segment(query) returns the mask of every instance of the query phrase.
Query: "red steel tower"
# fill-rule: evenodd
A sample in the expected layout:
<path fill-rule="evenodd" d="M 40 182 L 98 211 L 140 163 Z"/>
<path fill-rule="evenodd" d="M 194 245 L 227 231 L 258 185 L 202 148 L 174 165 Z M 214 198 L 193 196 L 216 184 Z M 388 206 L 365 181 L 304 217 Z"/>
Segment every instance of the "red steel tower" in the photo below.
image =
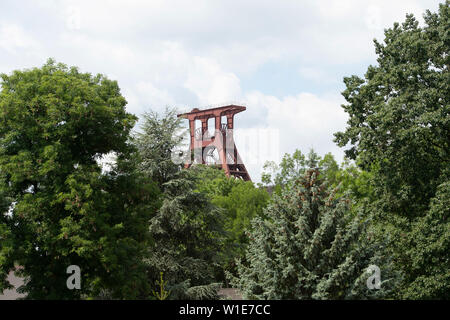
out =
<path fill-rule="evenodd" d="M 205 164 L 207 158 L 212 158 L 217 166 L 218 164 L 225 172 L 228 177 L 233 176 L 247 181 L 251 181 L 250 177 L 236 148 L 233 136 L 234 122 L 234 115 L 247 109 L 243 106 L 229 105 L 220 107 L 203 110 L 194 108 L 191 112 L 177 115 L 189 120 L 190 136 L 190 149 L 191 155 L 190 160 L 185 165 L 186 169 L 190 167 L 192 163 L 192 155 L 193 153 L 195 162 Z M 211 117 L 215 119 L 215 126 L 214 135 L 210 134 L 208 128 L 208 121 Z M 195 128 L 196 119 L 201 121 L 201 127 Z M 222 123 L 222 117 L 226 117 L 226 123 Z M 216 151 L 218 155 L 218 159 L 214 159 Z"/>

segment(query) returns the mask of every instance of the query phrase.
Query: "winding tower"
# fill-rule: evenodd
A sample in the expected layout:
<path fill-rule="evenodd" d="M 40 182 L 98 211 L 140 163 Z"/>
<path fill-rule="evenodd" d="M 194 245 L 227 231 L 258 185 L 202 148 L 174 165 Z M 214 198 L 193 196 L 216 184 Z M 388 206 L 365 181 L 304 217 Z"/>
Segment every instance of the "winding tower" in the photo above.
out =
<path fill-rule="evenodd" d="M 229 105 L 220 107 L 203 110 L 199 110 L 198 108 L 194 108 L 191 112 L 180 114 L 178 116 L 189 120 L 190 138 L 190 160 L 185 164 L 185 168 L 189 168 L 193 162 L 205 164 L 214 164 L 223 169 L 228 177 L 233 176 L 247 181 L 251 181 L 250 177 L 236 147 L 233 136 L 234 122 L 234 115 L 246 110 L 245 106 Z M 213 135 L 211 135 L 207 125 L 210 118 L 214 118 L 215 129 Z M 201 126 L 196 129 L 196 120 L 200 120 Z M 212 158 L 212 162 L 206 160 Z"/>

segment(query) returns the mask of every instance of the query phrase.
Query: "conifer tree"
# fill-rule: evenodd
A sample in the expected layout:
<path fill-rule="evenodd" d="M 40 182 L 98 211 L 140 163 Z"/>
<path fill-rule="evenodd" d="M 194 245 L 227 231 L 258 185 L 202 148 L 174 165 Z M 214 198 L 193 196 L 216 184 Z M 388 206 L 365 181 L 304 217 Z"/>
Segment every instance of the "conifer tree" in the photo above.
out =
<path fill-rule="evenodd" d="M 368 232 L 370 220 L 364 219 L 361 215 L 355 216 L 350 213 L 351 202 L 347 196 L 336 198 L 336 189 L 330 191 L 325 181 L 321 179 L 317 168 L 310 168 L 302 175 L 290 183 L 288 188 L 283 188 L 280 194 L 275 194 L 265 213 L 267 219 L 255 218 L 249 235 L 250 243 L 243 261 L 238 261 L 238 277 L 230 276 L 232 284 L 241 290 L 245 298 L 256 299 L 353 299 L 385 296 L 396 282 L 388 278 L 391 271 L 383 256 L 383 249 L 381 243 L 373 243 Z M 366 270 L 371 264 L 381 267 L 381 289 L 369 290 L 366 284 L 368 276 Z M 310 159 L 309 164 L 314 165 L 314 159 Z"/>
<path fill-rule="evenodd" d="M 159 281 L 160 272 L 164 272 L 164 277 L 167 282 L 167 288 L 171 293 L 168 299 L 212 299 L 217 298 L 217 291 L 220 285 L 215 282 L 214 273 L 216 268 L 220 267 L 220 253 L 223 241 L 223 229 L 221 211 L 211 204 L 206 194 L 196 191 L 199 177 L 191 170 L 185 170 L 171 160 L 172 152 L 181 143 L 180 131 L 182 127 L 180 120 L 176 116 L 176 111 L 168 108 L 162 116 L 155 112 L 146 113 L 143 118 L 142 130 L 137 136 L 135 141 L 139 151 L 140 173 L 151 180 L 157 181 L 162 193 L 160 199 L 160 205 L 155 214 L 150 221 L 150 233 L 154 243 L 148 248 L 148 256 L 145 260 L 149 282 L 153 284 Z"/>

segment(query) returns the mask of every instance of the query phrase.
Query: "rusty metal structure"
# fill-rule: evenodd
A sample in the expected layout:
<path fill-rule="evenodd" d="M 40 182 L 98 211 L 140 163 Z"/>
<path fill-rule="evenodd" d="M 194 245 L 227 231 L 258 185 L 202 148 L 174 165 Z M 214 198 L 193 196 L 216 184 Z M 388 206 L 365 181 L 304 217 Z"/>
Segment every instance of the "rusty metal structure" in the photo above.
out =
<path fill-rule="evenodd" d="M 190 138 L 190 159 L 186 162 L 185 167 L 189 168 L 192 163 L 213 164 L 223 169 L 228 177 L 233 176 L 247 181 L 251 181 L 250 177 L 244 164 L 243 163 L 235 144 L 233 135 L 234 123 L 234 115 L 246 110 L 245 106 L 230 105 L 203 110 L 195 108 L 190 112 L 177 115 L 189 120 Z M 215 127 L 214 134 L 211 136 L 208 126 L 208 119 L 214 118 Z M 196 127 L 196 120 L 200 120 L 202 126 Z M 212 163 L 206 159 L 213 159 Z"/>

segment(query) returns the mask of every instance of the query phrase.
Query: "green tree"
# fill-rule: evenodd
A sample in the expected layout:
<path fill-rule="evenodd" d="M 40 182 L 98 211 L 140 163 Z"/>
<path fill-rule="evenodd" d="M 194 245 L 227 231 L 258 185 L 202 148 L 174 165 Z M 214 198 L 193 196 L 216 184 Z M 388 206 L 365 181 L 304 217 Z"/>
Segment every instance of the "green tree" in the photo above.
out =
<path fill-rule="evenodd" d="M 10 257 L 12 253 L 13 246 L 12 237 L 9 224 L 10 226 L 11 219 L 7 216 L 11 203 L 5 195 L 1 189 L 5 184 L 0 182 L 0 292 L 10 287 L 9 283 L 5 280 L 9 272 L 13 267 L 13 261 L 11 261 Z"/>
<path fill-rule="evenodd" d="M 269 198 L 269 195 L 265 189 L 260 189 L 254 186 L 252 182 L 239 180 L 239 182 L 231 190 L 228 195 L 222 196 L 220 195 L 215 197 L 212 201 L 212 203 L 226 210 L 227 221 L 224 229 L 229 232 L 227 240 L 237 246 L 241 246 L 246 244 L 248 239 L 245 232 L 251 225 L 250 223 L 253 218 L 263 215 L 263 211 Z M 226 178 L 230 180 L 235 178 Z"/>
<path fill-rule="evenodd" d="M 450 243 L 450 223 L 449 219 L 450 209 L 450 182 L 448 181 L 439 186 L 436 195 L 430 202 L 430 209 L 425 215 L 413 223 L 410 239 L 412 243 L 408 250 L 408 255 L 412 257 L 412 263 L 408 268 L 409 274 L 416 275 L 411 283 L 406 290 L 405 297 L 416 299 L 432 299 L 438 297 L 444 299 L 450 299 L 450 257 L 449 253 Z"/>
<path fill-rule="evenodd" d="M 345 152 L 350 159 L 358 159 L 362 169 L 375 170 L 376 193 L 390 200 L 386 205 L 390 211 L 406 216 L 422 215 L 428 207 L 429 199 L 433 197 L 437 187 L 443 180 L 442 171 L 449 166 L 450 108 L 450 90 L 448 85 L 450 78 L 448 67 L 449 63 L 449 1 L 440 5 L 439 14 L 427 12 L 424 16 L 426 25 L 422 28 L 418 26 L 418 22 L 412 15 L 408 15 L 402 26 L 395 22 L 394 27 L 386 30 L 384 44 L 375 40 L 378 66 L 369 66 L 364 79 L 355 76 L 344 78 L 346 89 L 343 94 L 348 103 L 342 106 L 349 116 L 348 127 L 344 132 L 335 133 L 337 143 L 343 147 L 349 142 L 353 146 Z"/>
<path fill-rule="evenodd" d="M 155 112 L 144 113 L 143 119 L 142 130 L 137 134 L 135 142 L 139 152 L 139 170 L 142 176 L 157 181 L 161 192 L 161 204 L 150 221 L 150 231 L 153 241 L 152 245 L 148 249 L 148 256 L 145 261 L 149 283 L 154 283 L 159 280 L 160 272 L 164 272 L 168 290 L 172 291 L 169 299 L 208 299 L 217 298 L 217 291 L 219 284 L 215 282 L 215 270 L 221 266 L 220 253 L 223 247 L 223 228 L 221 211 L 211 203 L 206 194 L 197 190 L 198 178 L 192 170 L 182 170 L 181 165 L 172 162 L 172 154 L 180 144 L 182 138 L 179 133 L 182 127 L 180 119 L 176 117 L 176 111 L 168 108 L 162 116 Z"/>
<path fill-rule="evenodd" d="M 372 185 L 371 186 L 372 173 L 368 171 L 364 171 L 355 164 L 350 162 L 348 159 L 344 159 L 344 162 L 338 165 L 332 154 L 328 153 L 319 161 L 319 165 L 322 169 L 324 175 L 331 186 L 335 187 L 340 186 L 338 195 L 343 195 L 346 191 L 351 192 L 352 198 L 356 200 L 358 205 L 361 200 L 366 199 L 373 202 L 374 197 Z"/>
<path fill-rule="evenodd" d="M 263 210 L 267 204 L 270 196 L 264 187 L 256 187 L 252 182 L 239 179 L 232 177 L 227 177 L 222 169 L 204 165 L 196 165 L 190 168 L 198 178 L 197 190 L 206 194 L 210 200 L 212 204 L 223 210 L 223 227 L 225 232 L 224 247 L 221 253 L 222 257 L 222 267 L 217 273 L 216 278 L 222 281 L 228 281 L 225 277 L 225 271 L 235 273 L 235 259 L 242 256 L 248 243 L 247 230 L 251 228 L 251 220 L 258 216 L 263 216 Z"/>
<path fill-rule="evenodd" d="M 306 171 L 307 165 L 305 155 L 301 151 L 297 149 L 292 155 L 286 153 L 283 157 L 279 165 L 272 161 L 266 162 L 264 166 L 264 171 L 262 175 L 262 183 L 269 185 L 273 184 L 276 188 L 275 190 L 279 192 L 283 186 L 285 186 L 291 181 L 300 176 Z M 318 159 L 317 154 L 312 150 L 310 150 L 311 160 L 316 162 Z"/>
<path fill-rule="evenodd" d="M 357 159 L 360 168 L 372 173 L 371 182 L 376 200 L 372 210 L 378 212 L 383 227 L 382 231 L 391 233 L 393 241 L 391 247 L 397 266 L 406 275 L 403 289 L 399 291 L 399 297 L 408 298 L 426 297 L 431 298 L 444 298 L 442 289 L 430 290 L 434 283 L 441 282 L 440 288 L 449 288 L 448 268 L 440 268 L 442 261 L 448 261 L 450 249 L 448 245 L 447 216 L 438 216 L 434 202 L 439 186 L 449 181 L 450 96 L 450 75 L 449 71 L 450 23 L 449 14 L 450 0 L 439 5 L 439 13 L 428 12 L 424 15 L 425 25 L 421 28 L 413 15 L 407 15 L 404 24 L 395 23 L 393 27 L 385 30 L 384 44 L 375 40 L 378 66 L 369 66 L 364 78 L 354 76 L 343 78 L 347 89 L 342 93 L 348 103 L 342 106 L 349 116 L 347 130 L 335 134 L 336 142 L 343 147 L 348 143 L 352 146 L 346 152 L 348 158 Z M 427 238 L 429 242 L 420 242 L 429 249 L 428 266 L 415 267 L 426 250 L 418 245 L 418 230 L 435 230 L 434 235 Z"/>
<path fill-rule="evenodd" d="M 11 218 L 7 222 L 6 236 L 13 242 L 13 252 L 7 255 L 7 261 L 2 258 L 2 266 L 10 266 L 15 262 L 23 267 L 19 275 L 25 277 L 26 283 L 21 289 L 31 299 L 75 299 L 95 296 L 103 289 L 109 290 L 114 298 L 135 298 L 146 286 L 139 272 L 148 232 L 146 226 L 152 212 L 134 204 L 144 198 L 149 204 L 156 190 L 147 183 L 139 184 L 142 180 L 130 170 L 130 165 L 125 160 L 133 150 L 128 143 L 129 133 L 137 118 L 125 111 L 126 101 L 122 95 L 116 81 L 112 81 L 101 75 L 93 76 L 88 73 L 82 73 L 75 67 L 69 68 L 50 59 L 43 67 L 1 75 L 0 110 L 0 172 L 2 184 L 0 190 L 14 202 Z M 67 275 L 66 270 L 69 265 L 78 265 L 81 269 L 81 290 L 69 290 L 66 286 Z M 117 155 L 118 163 L 110 174 L 103 174 L 97 159 L 111 152 Z M 1 237 L 6 237 L 3 228 Z"/>
<path fill-rule="evenodd" d="M 197 188 L 198 191 L 207 194 L 212 201 L 217 197 L 224 196 L 228 196 L 232 190 L 234 188 L 242 182 L 240 179 L 228 178 L 223 170 L 219 168 L 213 166 L 205 165 L 194 165 L 190 168 L 195 171 L 195 175 L 199 178 Z"/>
<path fill-rule="evenodd" d="M 370 220 L 361 214 L 356 217 L 350 213 L 351 202 L 345 195 L 336 199 L 336 190 L 331 190 L 320 176 L 318 169 L 310 168 L 302 175 L 289 182 L 290 188 L 283 188 L 280 194 L 276 194 L 265 211 L 267 219 L 255 218 L 250 233 L 250 243 L 243 261 L 238 261 L 238 277 L 230 276 L 232 284 L 241 290 L 246 298 L 255 299 L 318 299 L 373 298 L 386 296 L 393 287 L 396 282 L 389 278 L 390 269 L 383 257 L 383 248 L 381 244 L 371 240 L 369 224 Z M 379 266 L 384 272 L 380 290 L 368 290 L 366 283 L 368 275 L 365 271 L 372 264 Z"/>
<path fill-rule="evenodd" d="M 256 187 L 252 182 L 225 176 L 225 171 L 210 166 L 202 165 L 195 165 L 192 170 L 199 178 L 198 190 L 207 194 L 213 204 L 225 210 L 224 214 L 226 219 L 224 225 L 225 231 L 228 233 L 227 240 L 233 246 L 239 247 L 247 243 L 247 238 L 244 231 L 251 226 L 250 221 L 257 216 L 262 216 L 263 210 L 269 199 L 269 195 L 264 187 Z"/>
<path fill-rule="evenodd" d="M 266 185 L 272 185 L 276 193 L 280 194 L 282 187 L 288 187 L 290 181 L 295 181 L 295 179 L 303 175 L 310 165 L 320 167 L 321 175 L 326 178 L 331 187 L 335 187 L 340 186 L 338 196 L 343 195 L 346 191 L 351 191 L 353 199 L 373 198 L 373 192 L 370 184 L 371 176 L 370 172 L 362 170 L 356 165 L 352 163 L 347 158 L 340 166 L 336 161 L 334 157 L 330 152 L 321 157 L 312 150 L 305 156 L 300 150 L 296 150 L 292 155 L 286 153 L 279 165 L 273 162 L 266 162 L 262 176 L 262 182 Z"/>

